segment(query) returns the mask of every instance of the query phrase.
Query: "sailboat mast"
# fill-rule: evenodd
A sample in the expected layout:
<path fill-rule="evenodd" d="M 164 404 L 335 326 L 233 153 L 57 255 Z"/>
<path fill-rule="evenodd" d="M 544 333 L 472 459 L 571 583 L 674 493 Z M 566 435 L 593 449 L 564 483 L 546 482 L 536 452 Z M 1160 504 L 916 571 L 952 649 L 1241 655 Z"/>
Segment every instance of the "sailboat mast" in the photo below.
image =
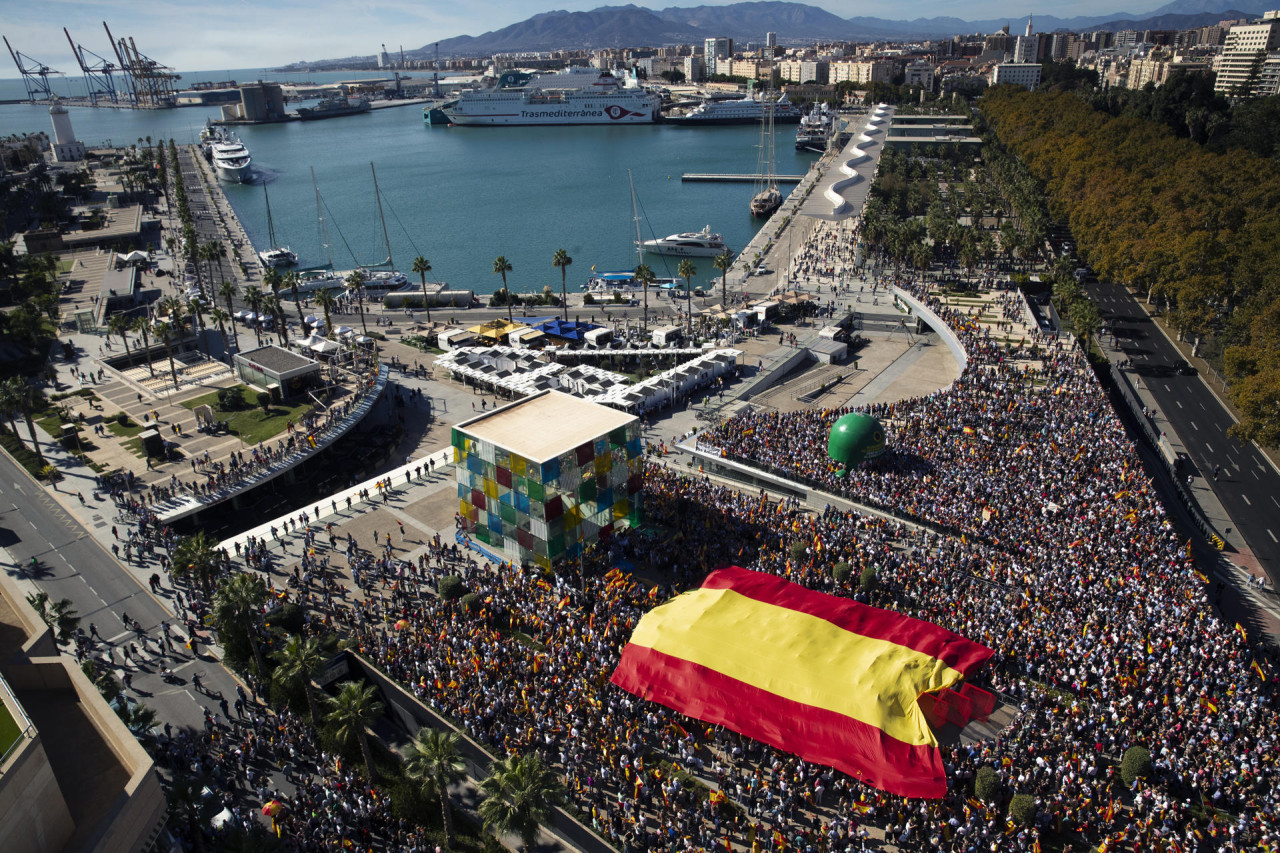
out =
<path fill-rule="evenodd" d="M 385 222 L 385 218 L 376 176 L 376 169 L 371 161 L 371 168 L 375 190 L 375 194 L 381 222 L 387 254 L 387 263 L 390 269 L 394 272 L 394 264 L 392 258 L 392 253 Z"/>
<path fill-rule="evenodd" d="M 277 247 L 276 237 L 274 231 L 273 220 L 269 202 L 269 195 L 265 181 L 263 185 L 267 217 L 269 237 L 269 246 L 272 250 Z"/>
<path fill-rule="evenodd" d="M 327 228 L 323 214 L 323 207 L 314 171 L 314 166 L 310 168 L 316 200 L 317 214 L 322 233 L 322 239 L 328 262 L 329 269 L 333 270 L 333 264 L 331 248 L 327 232 Z"/>
<path fill-rule="evenodd" d="M 634 184 L 631 170 L 628 170 L 628 174 L 633 212 L 633 220 L 635 227 L 636 235 L 637 265 L 643 265 L 643 244 L 641 239 L 641 235 L 637 203 L 634 188 Z"/>

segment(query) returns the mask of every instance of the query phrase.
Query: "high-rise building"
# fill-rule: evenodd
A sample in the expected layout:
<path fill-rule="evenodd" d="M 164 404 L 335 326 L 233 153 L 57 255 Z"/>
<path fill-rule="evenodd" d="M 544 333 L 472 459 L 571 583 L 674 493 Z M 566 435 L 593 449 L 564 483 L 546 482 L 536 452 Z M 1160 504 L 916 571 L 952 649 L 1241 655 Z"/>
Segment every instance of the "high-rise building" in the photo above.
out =
<path fill-rule="evenodd" d="M 1025 35 L 1017 38 L 1015 45 L 1013 57 L 1014 62 L 1021 64 L 1037 62 L 1039 42 L 1033 35 Z"/>
<path fill-rule="evenodd" d="M 1223 50 L 1218 62 L 1214 88 L 1216 92 L 1243 97 L 1251 97 L 1265 94 L 1264 75 L 1260 74 L 1267 64 L 1269 54 L 1280 49 L 1280 19 L 1271 18 L 1249 24 L 1232 26 L 1227 33 Z"/>
<path fill-rule="evenodd" d="M 777 47 L 777 33 L 772 31 L 766 33 L 765 47 L 771 49 Z"/>
<path fill-rule="evenodd" d="M 719 60 L 730 60 L 733 55 L 733 39 L 724 37 L 715 37 L 704 40 L 704 63 L 707 75 L 729 72 L 718 69 L 717 64 Z"/>

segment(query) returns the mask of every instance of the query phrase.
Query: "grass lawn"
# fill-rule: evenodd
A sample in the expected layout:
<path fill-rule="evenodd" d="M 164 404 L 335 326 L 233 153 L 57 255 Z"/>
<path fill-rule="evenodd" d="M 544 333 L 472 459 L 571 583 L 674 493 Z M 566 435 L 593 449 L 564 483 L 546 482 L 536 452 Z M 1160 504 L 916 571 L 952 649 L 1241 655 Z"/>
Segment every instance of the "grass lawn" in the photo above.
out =
<path fill-rule="evenodd" d="M 122 425 L 117 421 L 114 415 L 108 418 L 104 418 L 104 424 L 108 431 L 121 438 L 132 438 L 147 428 L 138 424 L 130 419 L 127 426 Z"/>
<path fill-rule="evenodd" d="M 57 261 L 57 266 L 56 273 L 60 275 L 71 271 L 75 263 L 74 259 L 67 259 L 59 258 Z"/>
<path fill-rule="evenodd" d="M 192 410 L 201 405 L 209 405 L 217 420 L 226 420 L 230 432 L 251 445 L 275 436 L 284 431 L 289 420 L 297 422 L 301 416 L 311 409 L 312 403 L 306 402 L 292 406 L 272 405 L 268 413 L 251 403 L 256 394 L 250 388 L 241 385 L 248 407 L 239 410 L 227 411 L 219 409 L 217 391 L 179 403 L 184 407 Z"/>
<path fill-rule="evenodd" d="M 4 755 L 21 736 L 21 732 L 14 718 L 5 706 L 0 705 L 0 755 Z"/>

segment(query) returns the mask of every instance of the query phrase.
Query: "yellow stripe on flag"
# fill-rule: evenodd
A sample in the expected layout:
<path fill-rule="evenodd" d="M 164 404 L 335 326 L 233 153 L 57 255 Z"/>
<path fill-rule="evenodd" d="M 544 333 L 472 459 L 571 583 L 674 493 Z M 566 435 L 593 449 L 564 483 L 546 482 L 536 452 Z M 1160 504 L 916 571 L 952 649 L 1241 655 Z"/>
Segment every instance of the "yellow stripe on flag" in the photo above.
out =
<path fill-rule="evenodd" d="M 937 691 L 957 683 L 963 675 L 936 658 L 890 642 L 855 634 L 820 618 L 756 600 L 727 589 L 699 589 L 684 594 L 644 616 L 629 642 L 711 668 L 729 677 L 785 698 L 854 718 L 911 745 L 936 745 L 936 741 L 916 701 L 920 693 Z"/>

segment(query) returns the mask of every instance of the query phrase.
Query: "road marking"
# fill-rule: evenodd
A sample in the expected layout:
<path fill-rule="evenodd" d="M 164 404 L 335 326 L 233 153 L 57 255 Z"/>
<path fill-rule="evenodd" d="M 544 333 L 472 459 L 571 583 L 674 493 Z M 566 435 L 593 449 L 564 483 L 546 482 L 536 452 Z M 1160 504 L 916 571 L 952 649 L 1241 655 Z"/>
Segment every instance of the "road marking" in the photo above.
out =
<path fill-rule="evenodd" d="M 1280 539 L 1279 541 L 1269 527 L 1267 531 L 1270 537 L 1275 542 L 1280 543 Z"/>
<path fill-rule="evenodd" d="M 1241 494 L 1241 496 L 1244 501 L 1247 505 L 1251 506 L 1251 502 L 1248 498 L 1247 495 Z"/>
<path fill-rule="evenodd" d="M 105 640 L 106 642 L 113 645 L 123 638 L 134 636 L 134 632 L 130 631 L 126 631 Z"/>
<path fill-rule="evenodd" d="M 1189 422 L 1196 431 L 1200 431 L 1197 425 L 1194 421 L 1189 421 Z"/>
<path fill-rule="evenodd" d="M 1280 507 L 1280 501 L 1277 501 L 1276 497 L 1275 496 L 1271 496 L 1272 501 L 1278 506 L 1276 507 Z"/>
<path fill-rule="evenodd" d="M 1183 407 L 1180 401 L 1176 400 L 1175 401 L 1175 402 L 1181 410 Z"/>
<path fill-rule="evenodd" d="M 1210 443 L 1206 442 L 1205 445 L 1206 447 L 1211 453 L 1216 452 Z"/>
<path fill-rule="evenodd" d="M 1171 392 L 1171 390 L 1170 386 L 1166 383 L 1165 382 L 1164 387 L 1167 392 Z"/>

